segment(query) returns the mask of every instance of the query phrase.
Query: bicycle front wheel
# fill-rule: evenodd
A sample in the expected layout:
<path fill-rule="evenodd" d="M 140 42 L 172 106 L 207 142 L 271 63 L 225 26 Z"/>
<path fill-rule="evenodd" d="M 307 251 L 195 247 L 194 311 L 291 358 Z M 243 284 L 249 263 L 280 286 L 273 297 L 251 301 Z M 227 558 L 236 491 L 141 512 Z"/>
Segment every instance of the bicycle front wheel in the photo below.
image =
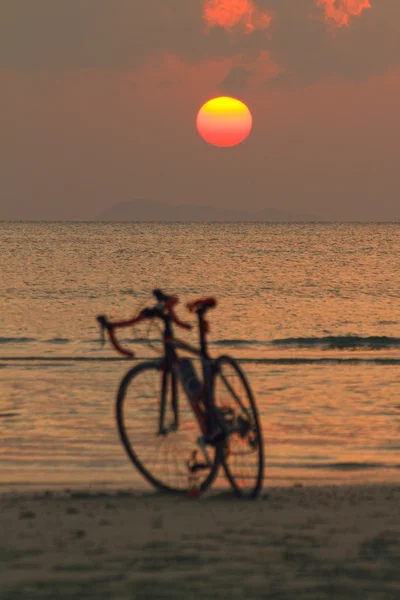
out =
<path fill-rule="evenodd" d="M 256 498 L 259 494 L 262 487 L 264 468 L 264 457 L 262 433 L 256 404 L 250 387 L 243 372 L 236 361 L 228 356 L 221 356 L 216 361 L 216 369 L 214 379 L 214 404 L 218 414 L 225 424 L 228 434 L 225 444 L 223 464 L 226 475 L 236 495 L 249 498 Z"/>
<path fill-rule="evenodd" d="M 174 373 L 165 373 L 159 361 L 141 363 L 127 373 L 121 383 L 118 393 L 116 407 L 116 415 L 119 433 L 124 447 L 130 459 L 145 479 L 157 489 L 168 492 L 187 493 L 191 485 L 187 462 L 198 448 L 197 440 L 202 434 L 196 418 L 176 378 Z M 202 493 L 210 486 L 217 473 L 220 461 L 220 451 L 209 448 L 210 467 L 197 472 L 197 487 Z M 159 429 L 163 397 L 165 409 L 162 420 L 166 431 L 160 435 Z"/>

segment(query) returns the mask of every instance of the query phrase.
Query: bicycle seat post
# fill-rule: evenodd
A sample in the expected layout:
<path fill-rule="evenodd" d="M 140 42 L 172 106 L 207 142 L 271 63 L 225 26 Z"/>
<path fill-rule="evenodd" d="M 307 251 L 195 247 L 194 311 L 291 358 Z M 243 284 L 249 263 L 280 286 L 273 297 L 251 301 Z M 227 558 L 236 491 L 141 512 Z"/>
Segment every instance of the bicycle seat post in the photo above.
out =
<path fill-rule="evenodd" d="M 205 308 L 200 308 L 197 312 L 199 331 L 200 346 L 201 354 L 204 358 L 209 358 L 208 353 L 207 340 L 206 335 L 208 331 L 208 323 L 204 317 L 206 310 Z"/>

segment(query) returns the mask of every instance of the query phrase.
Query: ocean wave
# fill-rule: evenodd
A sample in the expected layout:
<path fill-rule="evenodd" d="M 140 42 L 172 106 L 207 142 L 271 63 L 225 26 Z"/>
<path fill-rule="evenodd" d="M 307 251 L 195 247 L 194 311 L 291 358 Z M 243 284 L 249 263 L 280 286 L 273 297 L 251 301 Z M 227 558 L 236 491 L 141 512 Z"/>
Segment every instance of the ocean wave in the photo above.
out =
<path fill-rule="evenodd" d="M 254 354 L 257 355 L 256 348 L 281 351 L 293 349 L 306 350 L 318 350 L 322 351 L 319 357 L 307 354 L 303 357 L 296 356 L 288 357 L 284 355 L 273 357 L 264 356 L 245 358 L 255 362 L 314 362 L 337 361 L 343 360 L 337 356 L 328 358 L 322 354 L 326 351 L 349 351 L 358 350 L 364 352 L 363 356 L 367 356 L 367 352 L 396 350 L 400 350 L 400 337 L 380 336 L 365 336 L 347 335 L 349 336 L 299 337 L 292 337 L 269 340 L 225 339 L 211 341 L 209 346 L 241 350 L 239 349 L 253 348 Z M 75 341 L 71 339 L 58 337 L 47 339 L 41 339 L 26 337 L 0 337 L 0 345 L 6 346 L 30 344 L 34 342 L 49 346 L 66 345 Z M 122 345 L 153 346 L 162 344 L 161 338 L 149 338 L 143 337 L 131 338 L 127 337 L 119 340 Z M 81 344 L 92 344 L 99 345 L 100 339 L 80 339 Z M 397 363 L 396 356 L 391 356 L 389 360 L 393 359 Z M 353 361 L 352 356 L 347 359 Z M 383 359 L 376 358 L 378 362 Z"/>
<path fill-rule="evenodd" d="M 16 344 L 31 343 L 37 341 L 35 338 L 21 337 L 0 337 L 0 344 L 6 344 L 10 343 L 11 344 Z"/>
<path fill-rule="evenodd" d="M 239 363 L 246 363 L 263 364 L 267 365 L 271 364 L 278 365 L 308 365 L 316 364 L 327 365 L 354 364 L 352 365 L 363 364 L 390 365 L 400 365 L 400 358 L 374 357 L 321 357 L 318 356 L 314 357 L 281 357 L 273 358 L 241 357 L 237 359 Z"/>
<path fill-rule="evenodd" d="M 209 345 L 212 346 L 225 346 L 229 347 L 234 346 L 243 346 L 241 347 L 250 346 L 269 346 L 273 343 L 270 341 L 255 340 L 235 339 L 222 339 L 224 340 L 211 341 Z"/>
<path fill-rule="evenodd" d="M 375 470 L 380 469 L 399 469 L 400 465 L 396 464 L 391 464 L 379 462 L 335 462 L 329 463 L 285 462 L 278 462 L 280 463 L 271 462 L 268 467 L 278 467 L 282 469 L 301 469 L 345 471 Z"/>
<path fill-rule="evenodd" d="M 209 345 L 218 346 L 225 346 L 230 347 L 234 346 L 247 347 L 279 347 L 280 349 L 289 348 L 335 350 L 358 349 L 370 350 L 393 349 L 400 349 L 400 338 L 396 337 L 382 336 L 364 336 L 348 335 L 346 336 L 330 336 L 318 337 L 314 336 L 306 337 L 294 337 L 270 340 L 271 341 L 261 340 L 227 339 L 214 341 Z"/>
<path fill-rule="evenodd" d="M 118 340 L 122 344 L 148 344 L 163 343 L 161 338 L 147 338 L 142 337 L 138 338 L 122 338 Z M 100 338 L 92 338 L 88 339 L 80 340 L 80 343 L 100 344 Z"/>
<path fill-rule="evenodd" d="M 270 342 L 272 346 L 303 348 L 320 348 L 332 350 L 343 349 L 366 349 L 370 350 L 391 349 L 400 349 L 400 338 L 384 336 L 369 336 L 365 337 L 352 335 L 347 336 L 339 336 L 311 337 L 304 337 L 277 339 Z"/>
<path fill-rule="evenodd" d="M 20 416 L 20 413 L 16 412 L 7 412 L 3 413 L 0 413 L 0 419 L 5 418 L 10 418 Z"/>

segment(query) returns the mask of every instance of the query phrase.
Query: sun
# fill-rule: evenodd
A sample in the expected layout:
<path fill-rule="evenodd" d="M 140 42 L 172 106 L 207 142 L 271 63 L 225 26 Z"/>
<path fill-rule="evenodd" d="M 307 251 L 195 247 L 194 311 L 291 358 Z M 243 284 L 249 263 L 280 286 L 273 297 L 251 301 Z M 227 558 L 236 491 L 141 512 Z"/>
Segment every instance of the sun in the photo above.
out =
<path fill-rule="evenodd" d="M 250 110 L 244 103 L 237 99 L 223 96 L 215 98 L 205 103 L 200 109 L 197 115 L 196 124 L 198 132 L 205 141 L 212 145 L 219 147 L 232 147 L 237 145 L 244 141 L 249 135 L 252 129 L 252 116 Z"/>

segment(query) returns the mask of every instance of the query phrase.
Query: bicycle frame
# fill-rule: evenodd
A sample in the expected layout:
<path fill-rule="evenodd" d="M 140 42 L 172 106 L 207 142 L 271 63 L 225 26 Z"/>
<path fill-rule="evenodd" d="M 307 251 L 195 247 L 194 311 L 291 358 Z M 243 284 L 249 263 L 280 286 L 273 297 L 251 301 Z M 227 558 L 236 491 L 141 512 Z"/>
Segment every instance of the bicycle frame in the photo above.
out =
<path fill-rule="evenodd" d="M 177 384 L 179 356 L 176 350 L 184 350 L 195 356 L 200 357 L 202 368 L 202 382 L 203 384 L 202 395 L 206 410 L 206 413 L 211 414 L 212 399 L 213 395 L 212 384 L 214 372 L 214 361 L 209 357 L 206 338 L 207 326 L 203 311 L 198 311 L 198 320 L 200 340 L 200 349 L 186 342 L 174 337 L 172 326 L 172 318 L 167 314 L 162 316 L 165 327 L 163 335 L 164 354 L 162 370 L 162 388 L 159 423 L 159 435 L 166 435 L 169 431 L 178 429 L 179 425 L 179 414 Z M 170 375 L 172 379 L 172 406 L 174 414 L 174 422 L 168 427 L 165 426 L 165 417 L 167 401 L 168 379 Z M 198 420 L 203 434 L 206 435 L 208 431 L 207 424 L 199 407 L 196 402 L 190 402 L 192 408 Z"/>

